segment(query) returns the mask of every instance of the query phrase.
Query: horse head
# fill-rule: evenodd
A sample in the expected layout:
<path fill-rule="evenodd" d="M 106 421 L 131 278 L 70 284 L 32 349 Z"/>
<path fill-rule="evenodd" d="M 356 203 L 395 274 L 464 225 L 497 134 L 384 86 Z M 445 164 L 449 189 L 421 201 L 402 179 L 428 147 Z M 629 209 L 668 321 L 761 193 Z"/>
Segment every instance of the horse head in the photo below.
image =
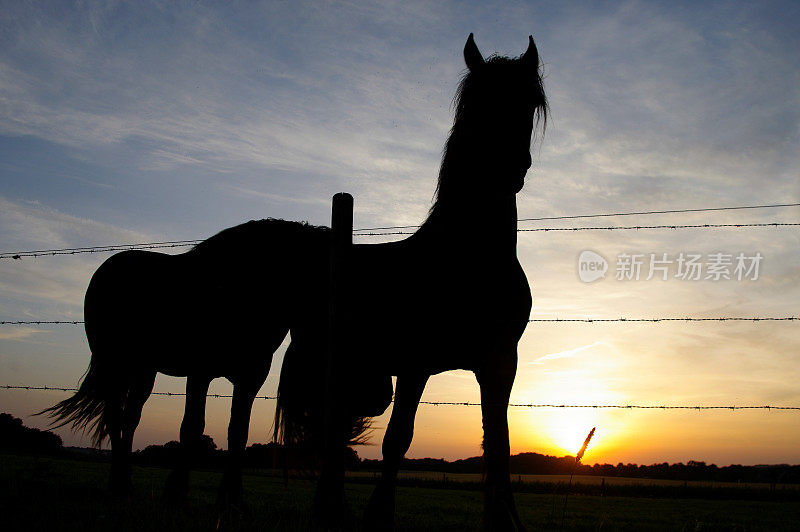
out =
<path fill-rule="evenodd" d="M 530 149 L 534 127 L 540 123 L 544 127 L 548 108 L 543 86 L 539 56 L 532 35 L 525 53 L 516 58 L 493 55 L 485 60 L 470 34 L 463 51 L 467 70 L 456 95 L 455 103 L 456 113 L 453 131 L 461 155 L 460 159 L 467 164 L 458 174 L 472 174 L 473 190 L 504 195 L 521 191 L 527 171 L 531 165 Z"/>

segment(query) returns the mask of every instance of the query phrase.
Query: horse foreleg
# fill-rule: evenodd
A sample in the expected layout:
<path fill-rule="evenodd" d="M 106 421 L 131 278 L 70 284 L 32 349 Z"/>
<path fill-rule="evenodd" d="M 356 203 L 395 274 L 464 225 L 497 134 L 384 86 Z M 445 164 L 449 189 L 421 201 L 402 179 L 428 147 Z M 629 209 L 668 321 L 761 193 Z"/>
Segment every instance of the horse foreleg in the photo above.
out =
<path fill-rule="evenodd" d="M 509 470 L 509 462 L 510 448 L 507 415 L 507 406 L 516 371 L 517 359 L 516 349 L 497 354 L 491 358 L 490 365 L 476 373 L 480 385 L 484 438 L 483 443 L 486 474 L 485 483 L 484 530 L 525 530 L 518 516 L 511 489 Z"/>
<path fill-rule="evenodd" d="M 228 459 L 225 472 L 220 487 L 218 498 L 219 504 L 224 507 L 237 506 L 243 505 L 242 465 L 248 437 L 252 406 L 256 395 L 266 379 L 266 374 L 248 376 L 244 378 L 235 380 L 234 384 L 231 414 L 228 431 Z"/>
<path fill-rule="evenodd" d="M 392 530 L 394 521 L 396 481 L 401 462 L 413 439 L 414 422 L 419 402 L 429 376 L 425 375 L 402 375 L 397 378 L 393 409 L 382 445 L 382 475 L 368 503 L 365 514 L 365 530 Z"/>
<path fill-rule="evenodd" d="M 184 503 L 188 490 L 189 471 L 196 457 L 205 425 L 205 418 L 206 398 L 209 386 L 212 379 L 204 376 L 187 376 L 185 411 L 180 431 L 181 452 L 174 467 L 167 480 L 165 494 L 168 500 L 173 503 Z"/>

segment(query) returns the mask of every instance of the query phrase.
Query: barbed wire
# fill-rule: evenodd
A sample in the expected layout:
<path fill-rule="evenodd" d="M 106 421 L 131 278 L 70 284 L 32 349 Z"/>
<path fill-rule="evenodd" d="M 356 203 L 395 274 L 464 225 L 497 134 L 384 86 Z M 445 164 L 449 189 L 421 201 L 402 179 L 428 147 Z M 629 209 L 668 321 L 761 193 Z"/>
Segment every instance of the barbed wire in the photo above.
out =
<path fill-rule="evenodd" d="M 79 388 L 71 387 L 37 386 L 19 385 L 0 385 L 0 389 L 13 389 L 39 391 L 54 391 L 77 392 Z M 154 391 L 149 395 L 168 396 L 185 396 L 186 392 L 164 392 Z M 233 394 L 227 394 L 209 393 L 206 397 L 215 398 L 232 398 Z M 275 396 L 269 396 L 264 395 L 254 397 L 257 399 L 274 400 L 278 398 Z"/>
<path fill-rule="evenodd" d="M 785 203 L 783 204 L 772 204 L 749 206 L 742 206 L 707 208 L 685 209 L 655 210 L 647 211 L 606 213 L 579 215 L 568 215 L 525 218 L 517 219 L 521 222 L 558 220 L 624 216 L 668 214 L 677 213 L 689 213 L 754 209 L 776 208 L 800 206 L 800 203 Z M 399 225 L 395 226 L 374 227 L 353 229 L 354 232 L 391 230 L 402 229 L 418 228 L 420 225 Z"/>
<path fill-rule="evenodd" d="M 594 409 L 635 409 L 658 410 L 771 410 L 800 411 L 800 406 L 750 405 L 673 405 L 666 404 L 658 405 L 626 404 L 580 404 L 536 403 L 507 403 L 507 407 L 524 408 L 559 408 Z M 53 391 L 76 392 L 79 388 L 69 387 L 37 386 L 19 385 L 0 385 L 0 389 L 12 389 L 34 391 Z M 463 402 L 420 400 L 419 404 L 434 406 L 481 406 L 480 402 L 463 401 Z M 149 395 L 166 396 L 185 396 L 186 392 L 162 392 L 154 391 Z M 233 394 L 226 394 L 208 393 L 207 398 L 232 398 Z M 275 400 L 276 396 L 261 395 L 255 397 L 256 399 Z"/>
<path fill-rule="evenodd" d="M 86 253 L 92 253 L 118 251 L 167 248 L 186 247 L 196 245 L 204 240 L 183 240 L 179 241 L 155 242 L 132 244 L 118 244 L 102 246 L 95 246 L 36 250 L 12 252 L 4 252 L 0 253 L 0 259 L 13 259 L 18 260 L 25 257 L 32 257 L 81 254 Z"/>
<path fill-rule="evenodd" d="M 651 225 L 623 226 L 605 226 L 583 227 L 559 228 L 527 228 L 517 229 L 518 232 L 540 232 L 563 231 L 574 231 L 617 230 L 631 230 L 654 229 L 683 229 L 706 228 L 736 228 L 759 227 L 773 227 L 800 226 L 800 223 L 785 223 L 772 222 L 768 223 L 752 223 L 730 224 L 695 224 L 677 225 L 673 224 Z"/>
<path fill-rule="evenodd" d="M 119 251 L 170 248 L 194 246 L 204 240 L 192 240 L 97 246 L 6 252 L 0 252 L 0 259 L 10 259 L 19 260 L 23 258 L 62 255 L 70 255 Z M 548 227 L 538 228 L 517 228 L 518 233 L 535 232 L 603 231 L 626 230 L 669 229 L 695 229 L 787 227 L 800 226 L 800 222 L 787 223 L 775 222 L 761 223 L 700 224 L 672 224 L 621 226 Z M 396 231 L 356 232 L 361 230 L 354 230 L 353 237 L 393 236 L 412 235 L 415 231 Z M 396 226 L 400 228 L 419 226 Z"/>
<path fill-rule="evenodd" d="M 655 318 L 545 318 L 528 319 L 528 323 L 534 323 L 551 322 L 555 323 L 564 322 L 582 322 L 586 323 L 605 322 L 648 322 L 652 323 L 665 322 L 713 322 L 736 321 L 763 322 L 761 321 L 800 321 L 800 317 L 791 316 L 783 317 L 752 317 L 724 316 L 722 317 L 677 317 Z M 66 324 L 75 325 L 84 324 L 85 322 L 81 320 L 59 320 L 37 321 L 21 321 L 0 321 L 0 325 L 27 325 L 50 324 Z"/>
<path fill-rule="evenodd" d="M 538 322 L 583 322 L 587 323 L 604 322 L 650 322 L 654 323 L 663 322 L 713 322 L 736 321 L 750 321 L 754 322 L 769 321 L 799 321 L 800 317 L 732 317 L 729 316 L 725 317 L 717 317 L 695 318 L 690 317 L 674 318 L 560 318 L 532 319 L 528 320 L 529 323 Z"/>
<path fill-rule="evenodd" d="M 800 223 L 790 223 L 770 222 L 768 223 L 704 224 L 672 224 L 650 225 L 620 226 L 598 226 L 566 227 L 521 228 L 516 229 L 518 233 L 537 232 L 559 232 L 582 231 L 603 231 L 626 230 L 669 229 L 689 229 L 706 228 L 710 229 L 725 228 L 782 227 L 789 226 L 800 226 Z M 354 237 L 359 236 L 378 236 L 411 235 L 415 232 L 405 231 L 385 231 L 381 232 L 352 233 Z"/>
<path fill-rule="evenodd" d="M 48 320 L 44 321 L 40 320 L 41 321 L 0 321 L 0 325 L 28 325 L 51 324 L 71 324 L 73 325 L 84 324 L 85 322 L 81 320 Z"/>
<path fill-rule="evenodd" d="M 788 203 L 784 204 L 773 204 L 749 206 L 741 206 L 708 208 L 684 209 L 659 210 L 631 212 L 613 213 L 607 213 L 584 215 L 573 215 L 555 216 L 531 218 L 522 218 L 518 219 L 519 222 L 573 219 L 591 218 L 642 215 L 650 215 L 680 213 L 690 213 L 720 211 L 772 208 L 791 207 L 800 206 L 800 203 Z"/>
<path fill-rule="evenodd" d="M 635 409 L 658 410 L 789 410 L 800 411 L 800 406 L 751 405 L 740 406 L 736 405 L 654 405 L 628 404 L 610 404 L 588 405 L 556 404 L 550 403 L 508 403 L 507 407 L 536 408 L 559 408 L 594 409 Z M 420 404 L 425 404 L 435 406 L 481 406 L 481 403 L 474 402 L 420 401 Z"/>

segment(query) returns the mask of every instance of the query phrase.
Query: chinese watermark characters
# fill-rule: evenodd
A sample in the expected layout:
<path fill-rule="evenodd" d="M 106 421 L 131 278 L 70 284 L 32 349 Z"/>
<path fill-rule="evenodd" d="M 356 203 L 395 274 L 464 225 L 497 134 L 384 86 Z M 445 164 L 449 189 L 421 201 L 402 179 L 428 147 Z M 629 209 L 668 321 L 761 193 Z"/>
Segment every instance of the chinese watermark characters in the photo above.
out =
<path fill-rule="evenodd" d="M 699 281 L 703 280 L 718 281 L 726 280 L 741 281 L 756 281 L 759 277 L 763 256 L 759 251 L 753 254 L 739 253 L 724 253 L 720 252 L 705 254 L 681 252 L 677 254 L 659 253 L 622 253 L 617 255 L 614 267 L 614 279 L 620 281 L 659 280 L 666 281 L 672 279 L 687 281 Z M 608 261 L 597 252 L 585 250 L 578 257 L 578 275 L 581 281 L 589 283 L 606 277 L 606 272 L 610 269 Z"/>

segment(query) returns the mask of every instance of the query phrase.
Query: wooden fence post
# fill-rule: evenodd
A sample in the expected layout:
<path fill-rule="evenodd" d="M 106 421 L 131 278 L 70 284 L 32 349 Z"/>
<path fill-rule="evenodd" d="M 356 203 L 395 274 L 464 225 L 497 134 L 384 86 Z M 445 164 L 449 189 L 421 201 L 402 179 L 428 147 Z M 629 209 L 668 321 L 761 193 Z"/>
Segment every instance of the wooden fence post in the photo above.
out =
<path fill-rule="evenodd" d="M 343 345 L 346 341 L 347 331 L 349 324 L 349 308 L 347 294 L 349 287 L 349 264 L 352 247 L 353 213 L 353 197 L 347 193 L 341 192 L 333 195 L 332 202 L 330 268 L 329 327 L 328 346 L 327 384 L 333 396 L 328 398 L 339 404 L 341 400 L 336 391 L 342 389 L 336 385 L 341 383 L 341 374 L 344 352 Z M 343 405 L 337 404 L 337 408 Z"/>
<path fill-rule="evenodd" d="M 330 268 L 329 320 L 327 366 L 325 387 L 326 393 L 324 409 L 324 453 L 322 474 L 315 498 L 316 511 L 334 520 L 334 514 L 342 509 L 335 506 L 342 504 L 338 493 L 343 494 L 345 437 L 344 396 L 342 368 L 346 351 L 343 346 L 347 340 L 349 325 L 349 305 L 347 299 L 349 280 L 349 263 L 352 247 L 353 209 L 353 197 L 347 193 L 336 193 L 332 199 Z"/>
<path fill-rule="evenodd" d="M 348 264 L 352 246 L 353 216 L 353 197 L 347 193 L 338 193 L 333 196 L 332 202 L 331 237 L 331 270 L 330 319 L 332 348 L 328 355 L 336 356 L 339 347 L 341 327 L 344 316 L 347 312 L 345 300 L 345 294 L 348 282 L 347 277 Z"/>

